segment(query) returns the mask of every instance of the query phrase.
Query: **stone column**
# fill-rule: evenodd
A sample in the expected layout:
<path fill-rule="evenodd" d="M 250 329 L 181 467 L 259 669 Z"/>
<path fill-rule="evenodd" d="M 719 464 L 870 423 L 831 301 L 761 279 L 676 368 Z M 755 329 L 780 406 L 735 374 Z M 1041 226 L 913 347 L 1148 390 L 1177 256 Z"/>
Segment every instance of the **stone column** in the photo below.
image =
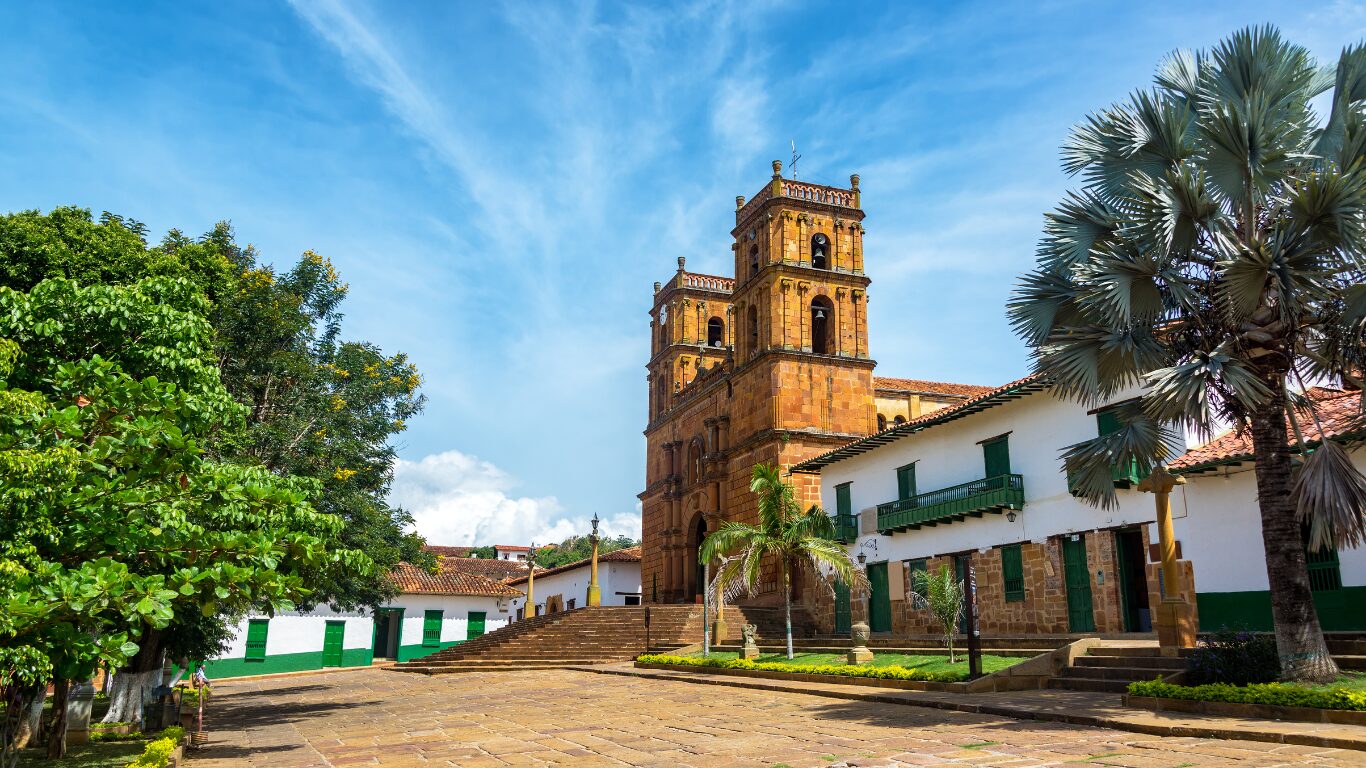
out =
<path fill-rule="evenodd" d="M 91 680 L 73 684 L 68 699 L 66 721 L 67 730 L 66 739 L 68 745 L 89 743 L 90 739 L 90 719 L 95 690 Z"/>
<path fill-rule="evenodd" d="M 1181 648 L 1195 647 L 1196 629 L 1190 605 L 1184 600 L 1179 565 L 1176 558 L 1176 545 L 1170 510 L 1170 493 L 1176 485 L 1185 484 L 1184 478 L 1169 473 L 1164 466 L 1160 465 L 1137 486 L 1140 491 L 1154 493 L 1163 583 L 1162 600 L 1157 609 L 1156 626 L 1162 656 L 1179 656 Z"/>

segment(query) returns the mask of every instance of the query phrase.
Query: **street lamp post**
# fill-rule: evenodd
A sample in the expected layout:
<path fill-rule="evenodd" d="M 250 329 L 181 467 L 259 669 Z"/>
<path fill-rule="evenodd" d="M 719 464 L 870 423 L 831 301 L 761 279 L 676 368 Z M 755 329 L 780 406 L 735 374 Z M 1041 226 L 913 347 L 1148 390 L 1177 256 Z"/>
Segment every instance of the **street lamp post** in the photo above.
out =
<path fill-rule="evenodd" d="M 525 614 L 528 619 L 537 616 L 534 594 L 534 560 L 536 549 L 536 545 L 532 542 L 528 555 L 528 585 L 526 599 L 526 607 Z"/>
<path fill-rule="evenodd" d="M 1184 477 L 1170 474 L 1164 465 L 1160 464 L 1137 487 L 1139 491 L 1153 493 L 1155 498 L 1162 580 L 1162 600 L 1157 609 L 1157 632 L 1162 656 L 1179 656 L 1179 649 L 1193 647 L 1196 639 L 1196 629 L 1192 618 L 1190 605 L 1184 599 L 1170 508 L 1170 493 L 1177 486 L 1185 483 Z"/>
<path fill-rule="evenodd" d="M 591 607 L 599 606 L 601 601 L 598 577 L 599 537 L 598 531 L 600 520 L 595 512 L 592 522 L 592 533 L 590 537 L 592 545 L 592 552 L 590 570 L 590 581 L 587 596 L 587 605 Z"/>

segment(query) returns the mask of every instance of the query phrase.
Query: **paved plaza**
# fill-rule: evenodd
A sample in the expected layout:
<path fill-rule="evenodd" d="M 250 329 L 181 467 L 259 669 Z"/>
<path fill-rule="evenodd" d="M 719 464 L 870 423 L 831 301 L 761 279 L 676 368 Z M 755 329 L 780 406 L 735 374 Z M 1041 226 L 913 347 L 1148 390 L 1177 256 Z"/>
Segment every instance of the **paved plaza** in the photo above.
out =
<path fill-rule="evenodd" d="M 1018 766 L 1091 765 L 1142 768 L 1192 768 L 1196 766 L 1363 766 L 1366 753 L 1241 741 L 1154 737 L 1112 730 L 912 707 L 837 700 L 802 694 L 750 690 L 561 670 L 475 673 L 428 677 L 376 669 L 218 684 L 207 724 L 212 745 L 192 754 L 191 768 L 338 766 L 738 766 L 806 768 L 840 763 L 865 766 L 926 765 Z"/>

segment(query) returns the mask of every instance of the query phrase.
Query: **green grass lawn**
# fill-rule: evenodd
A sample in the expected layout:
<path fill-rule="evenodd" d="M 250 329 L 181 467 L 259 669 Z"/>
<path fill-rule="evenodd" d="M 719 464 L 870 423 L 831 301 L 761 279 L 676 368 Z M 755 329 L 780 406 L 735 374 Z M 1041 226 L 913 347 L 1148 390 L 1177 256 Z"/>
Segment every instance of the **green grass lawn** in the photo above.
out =
<path fill-rule="evenodd" d="M 19 768 L 122 768 L 142 753 L 145 747 L 145 739 L 131 741 L 105 741 L 69 746 L 66 757 L 59 761 L 46 760 L 45 747 L 25 749 L 18 762 Z"/>
<path fill-rule="evenodd" d="M 928 672 L 939 672 L 952 671 L 967 674 L 968 668 L 966 653 L 959 655 L 957 663 L 949 664 L 947 655 L 913 655 L 875 652 L 869 666 L 914 668 Z M 845 654 L 815 653 L 804 653 L 798 652 L 790 662 L 783 653 L 761 655 L 754 661 L 772 663 L 784 663 L 812 665 L 826 665 L 847 664 Z M 995 672 L 1025 660 L 1021 657 L 1006 657 L 982 655 L 982 669 L 984 673 Z M 738 658 L 737 652 L 714 652 L 708 658 L 727 660 Z M 688 655 L 699 658 L 703 655 L 699 651 Z"/>
<path fill-rule="evenodd" d="M 1309 684 L 1297 683 L 1292 685 L 1314 690 L 1327 691 L 1334 689 L 1345 689 L 1355 692 L 1366 692 L 1366 672 L 1353 672 L 1343 672 L 1333 683 L 1315 684 Z"/>

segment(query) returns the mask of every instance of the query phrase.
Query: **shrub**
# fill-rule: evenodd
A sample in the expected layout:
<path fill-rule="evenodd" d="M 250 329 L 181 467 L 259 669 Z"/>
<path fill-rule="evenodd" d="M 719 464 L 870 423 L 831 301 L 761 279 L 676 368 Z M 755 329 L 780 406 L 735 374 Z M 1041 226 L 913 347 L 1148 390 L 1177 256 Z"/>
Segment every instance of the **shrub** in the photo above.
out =
<path fill-rule="evenodd" d="M 1362 711 L 1366 711 L 1366 692 L 1358 692 L 1343 688 L 1334 688 L 1327 690 L 1312 689 L 1299 686 L 1279 683 L 1251 684 L 1244 687 L 1219 683 L 1194 686 L 1175 685 L 1156 680 L 1131 683 L 1128 688 L 1130 695 L 1188 700 Z"/>
<path fill-rule="evenodd" d="M 1233 630 L 1226 627 L 1216 632 L 1213 638 L 1203 641 L 1191 654 L 1188 664 L 1186 680 L 1192 686 L 1221 683 L 1235 685 L 1273 682 L 1279 677 L 1280 665 L 1274 638 L 1268 635 L 1259 635 L 1246 631 Z"/>
<path fill-rule="evenodd" d="M 965 673 L 956 671 L 930 672 L 917 669 L 893 666 L 877 667 L 854 665 L 828 665 L 794 664 L 774 662 L 757 662 L 741 659 L 715 659 L 659 654 L 646 654 L 638 657 L 637 661 L 644 663 L 793 673 L 836 676 L 916 681 L 955 682 L 963 678 Z"/>
<path fill-rule="evenodd" d="M 185 734 L 184 729 L 178 726 L 172 726 L 162 731 L 158 738 L 148 743 L 140 756 L 128 764 L 125 768 L 165 768 L 168 764 L 172 754 L 183 739 Z"/>

